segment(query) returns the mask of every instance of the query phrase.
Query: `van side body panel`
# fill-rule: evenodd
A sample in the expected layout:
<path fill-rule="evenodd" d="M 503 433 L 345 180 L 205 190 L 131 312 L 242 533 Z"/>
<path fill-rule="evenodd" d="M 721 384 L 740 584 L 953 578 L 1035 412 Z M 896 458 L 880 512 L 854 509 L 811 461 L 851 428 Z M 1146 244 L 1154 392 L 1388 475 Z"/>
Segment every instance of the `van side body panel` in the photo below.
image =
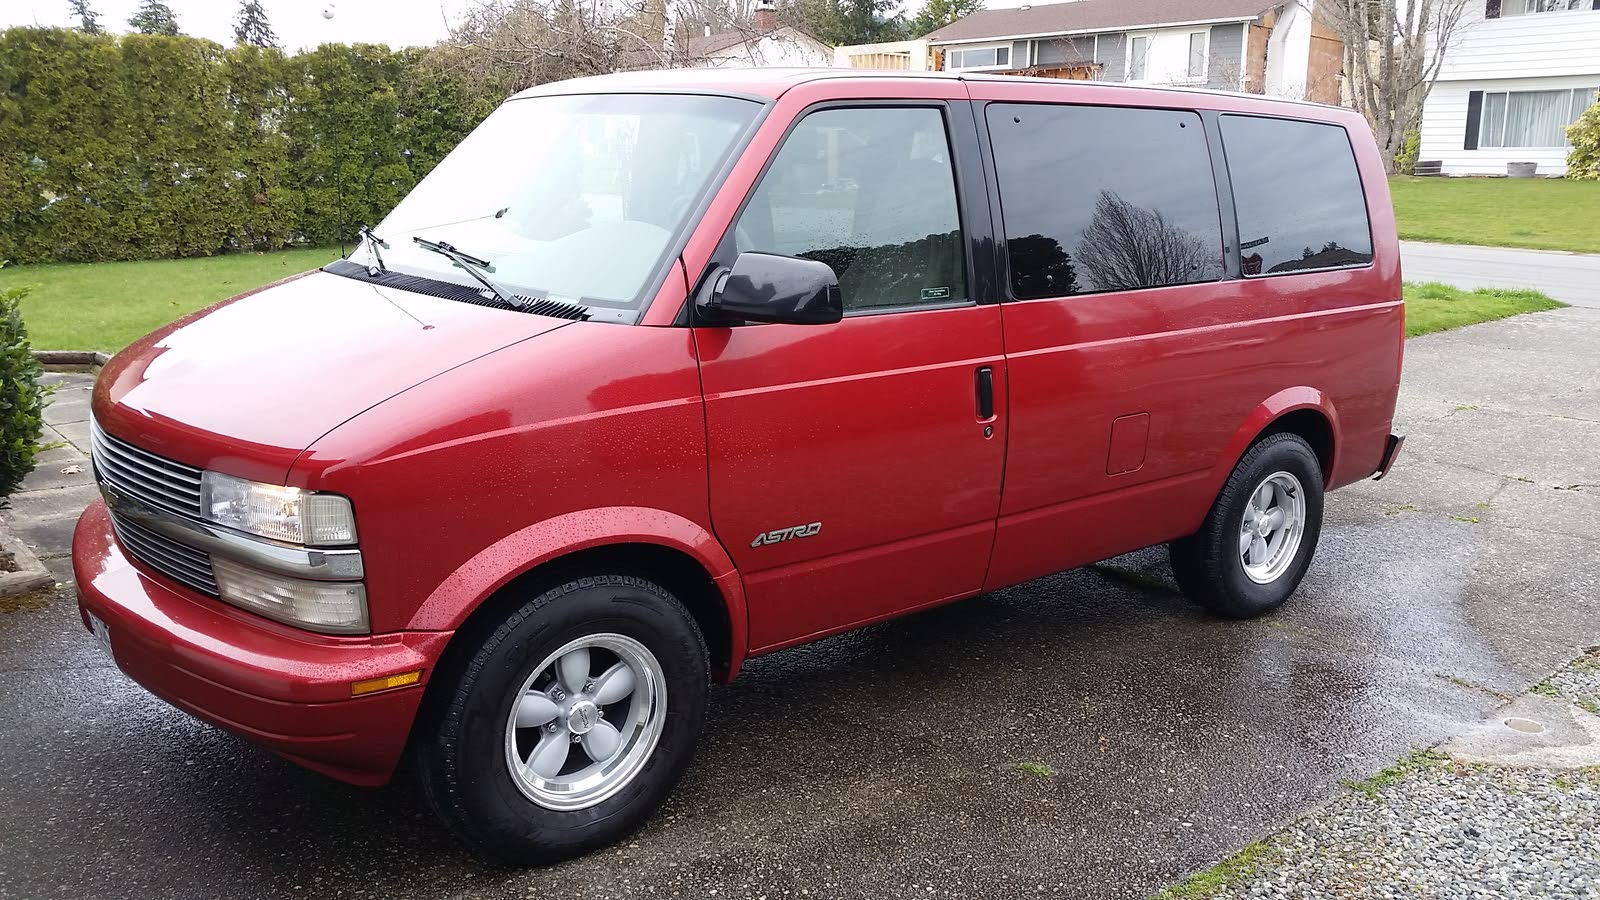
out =
<path fill-rule="evenodd" d="M 1333 433 L 1332 488 L 1368 476 L 1377 468 L 1389 432 L 1397 390 L 1403 330 L 1398 255 L 1386 184 L 1365 124 L 1347 111 L 1230 97 L 1027 82 L 975 81 L 970 85 L 974 101 L 1079 104 L 1217 110 L 1333 122 L 1349 129 L 1365 189 L 1374 245 L 1374 262 L 1367 267 L 1010 302 L 1003 305 L 1010 402 L 1006 475 L 994 553 L 985 589 L 990 590 L 1190 534 L 1198 528 L 1238 457 L 1275 418 L 1298 409 L 1317 409 Z M 1147 450 L 1139 467 L 1109 475 L 1106 461 L 1116 419 L 1148 414 Z"/>

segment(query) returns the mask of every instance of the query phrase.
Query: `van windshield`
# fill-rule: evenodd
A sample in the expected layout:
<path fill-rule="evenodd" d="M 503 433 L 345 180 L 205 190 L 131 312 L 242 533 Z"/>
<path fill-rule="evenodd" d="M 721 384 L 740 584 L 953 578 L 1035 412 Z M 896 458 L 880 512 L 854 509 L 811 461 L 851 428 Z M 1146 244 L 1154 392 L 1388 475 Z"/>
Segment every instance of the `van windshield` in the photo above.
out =
<path fill-rule="evenodd" d="M 475 287 L 479 285 L 450 258 L 418 247 L 413 238 L 447 243 L 490 264 L 484 271 L 511 292 L 592 306 L 637 310 L 649 281 L 739 138 L 761 108 L 753 101 L 713 96 L 624 94 L 533 97 L 510 101 L 494 112 L 406 196 L 374 231 L 383 241 L 381 262 L 391 270 Z M 351 257 L 367 266 L 377 262 L 368 240 Z"/>

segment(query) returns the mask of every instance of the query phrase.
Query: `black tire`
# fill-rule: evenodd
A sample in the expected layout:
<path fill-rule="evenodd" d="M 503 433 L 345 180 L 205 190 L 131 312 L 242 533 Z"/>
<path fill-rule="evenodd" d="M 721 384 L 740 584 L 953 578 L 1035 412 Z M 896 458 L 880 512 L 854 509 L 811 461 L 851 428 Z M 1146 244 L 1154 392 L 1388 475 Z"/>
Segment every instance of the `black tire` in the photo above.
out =
<path fill-rule="evenodd" d="M 1174 576 L 1185 595 L 1221 616 L 1238 619 L 1253 618 L 1275 610 L 1294 592 L 1310 565 L 1320 533 L 1324 496 L 1323 476 L 1318 458 L 1307 442 L 1296 434 L 1278 433 L 1262 438 L 1245 453 L 1233 470 L 1197 534 L 1170 543 L 1169 550 Z M 1245 513 L 1254 492 L 1267 478 L 1280 471 L 1293 475 L 1303 489 L 1304 521 L 1297 550 L 1285 569 L 1268 583 L 1259 583 L 1247 575 L 1239 544 Z"/>
<path fill-rule="evenodd" d="M 640 826 L 660 805 L 689 766 L 704 722 L 709 670 L 704 640 L 692 616 L 670 592 L 648 580 L 623 574 L 578 578 L 555 586 L 524 603 L 497 625 L 486 625 L 468 638 L 482 642 L 459 653 L 452 671 L 443 671 L 420 721 L 416 752 L 418 776 L 427 802 L 457 837 L 483 857 L 513 865 L 545 864 L 580 855 L 617 841 Z M 541 661 L 576 638 L 605 633 L 621 634 L 644 645 L 661 668 L 667 699 L 663 726 L 653 752 L 617 793 L 583 809 L 557 810 L 537 804 L 519 787 L 508 769 L 506 743 L 511 704 Z"/>

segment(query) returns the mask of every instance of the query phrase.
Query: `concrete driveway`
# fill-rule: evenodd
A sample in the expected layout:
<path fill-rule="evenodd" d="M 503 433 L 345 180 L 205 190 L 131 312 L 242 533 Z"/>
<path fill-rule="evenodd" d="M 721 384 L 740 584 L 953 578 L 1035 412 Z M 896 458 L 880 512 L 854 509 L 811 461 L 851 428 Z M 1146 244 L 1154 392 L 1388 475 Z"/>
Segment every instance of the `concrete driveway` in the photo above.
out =
<path fill-rule="evenodd" d="M 1333 495 L 1318 558 L 1297 597 L 1277 615 L 1245 624 L 1208 618 L 1172 592 L 1162 552 L 1147 551 L 753 662 L 735 685 L 714 690 L 703 752 L 673 801 L 646 829 L 622 845 L 549 870 L 514 871 L 483 866 L 458 850 L 419 805 L 409 784 L 362 791 L 307 773 L 151 699 L 110 665 L 78 623 L 70 588 L 0 612 L 0 897 L 873 897 L 1139 897 L 1215 860 L 1416 748 L 1459 731 L 1600 637 L 1600 310 L 1563 309 L 1419 339 L 1409 344 L 1400 425 L 1411 437 L 1395 474 Z M 65 574 L 63 527 L 35 498 L 9 519 Z M 1023 772 L 1022 762 L 1041 764 L 1056 774 Z"/>
<path fill-rule="evenodd" d="M 1485 287 L 1538 290 L 1557 300 L 1577 306 L 1600 308 L 1600 254 L 1590 254 L 1412 242 L 1401 242 L 1403 275 L 1409 281 L 1437 281 L 1470 290 Z"/>

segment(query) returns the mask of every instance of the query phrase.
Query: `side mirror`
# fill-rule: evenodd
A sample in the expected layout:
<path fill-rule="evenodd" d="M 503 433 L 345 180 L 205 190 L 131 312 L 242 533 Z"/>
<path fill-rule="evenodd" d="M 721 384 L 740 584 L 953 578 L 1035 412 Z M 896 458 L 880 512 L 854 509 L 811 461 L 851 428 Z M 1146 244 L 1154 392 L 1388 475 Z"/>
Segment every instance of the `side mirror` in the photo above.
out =
<path fill-rule="evenodd" d="M 841 320 L 843 313 L 841 292 L 835 272 L 825 263 L 793 257 L 755 252 L 742 252 L 732 268 L 715 274 L 696 303 L 699 310 L 713 321 L 732 319 L 745 321 L 796 324 L 831 324 Z"/>

